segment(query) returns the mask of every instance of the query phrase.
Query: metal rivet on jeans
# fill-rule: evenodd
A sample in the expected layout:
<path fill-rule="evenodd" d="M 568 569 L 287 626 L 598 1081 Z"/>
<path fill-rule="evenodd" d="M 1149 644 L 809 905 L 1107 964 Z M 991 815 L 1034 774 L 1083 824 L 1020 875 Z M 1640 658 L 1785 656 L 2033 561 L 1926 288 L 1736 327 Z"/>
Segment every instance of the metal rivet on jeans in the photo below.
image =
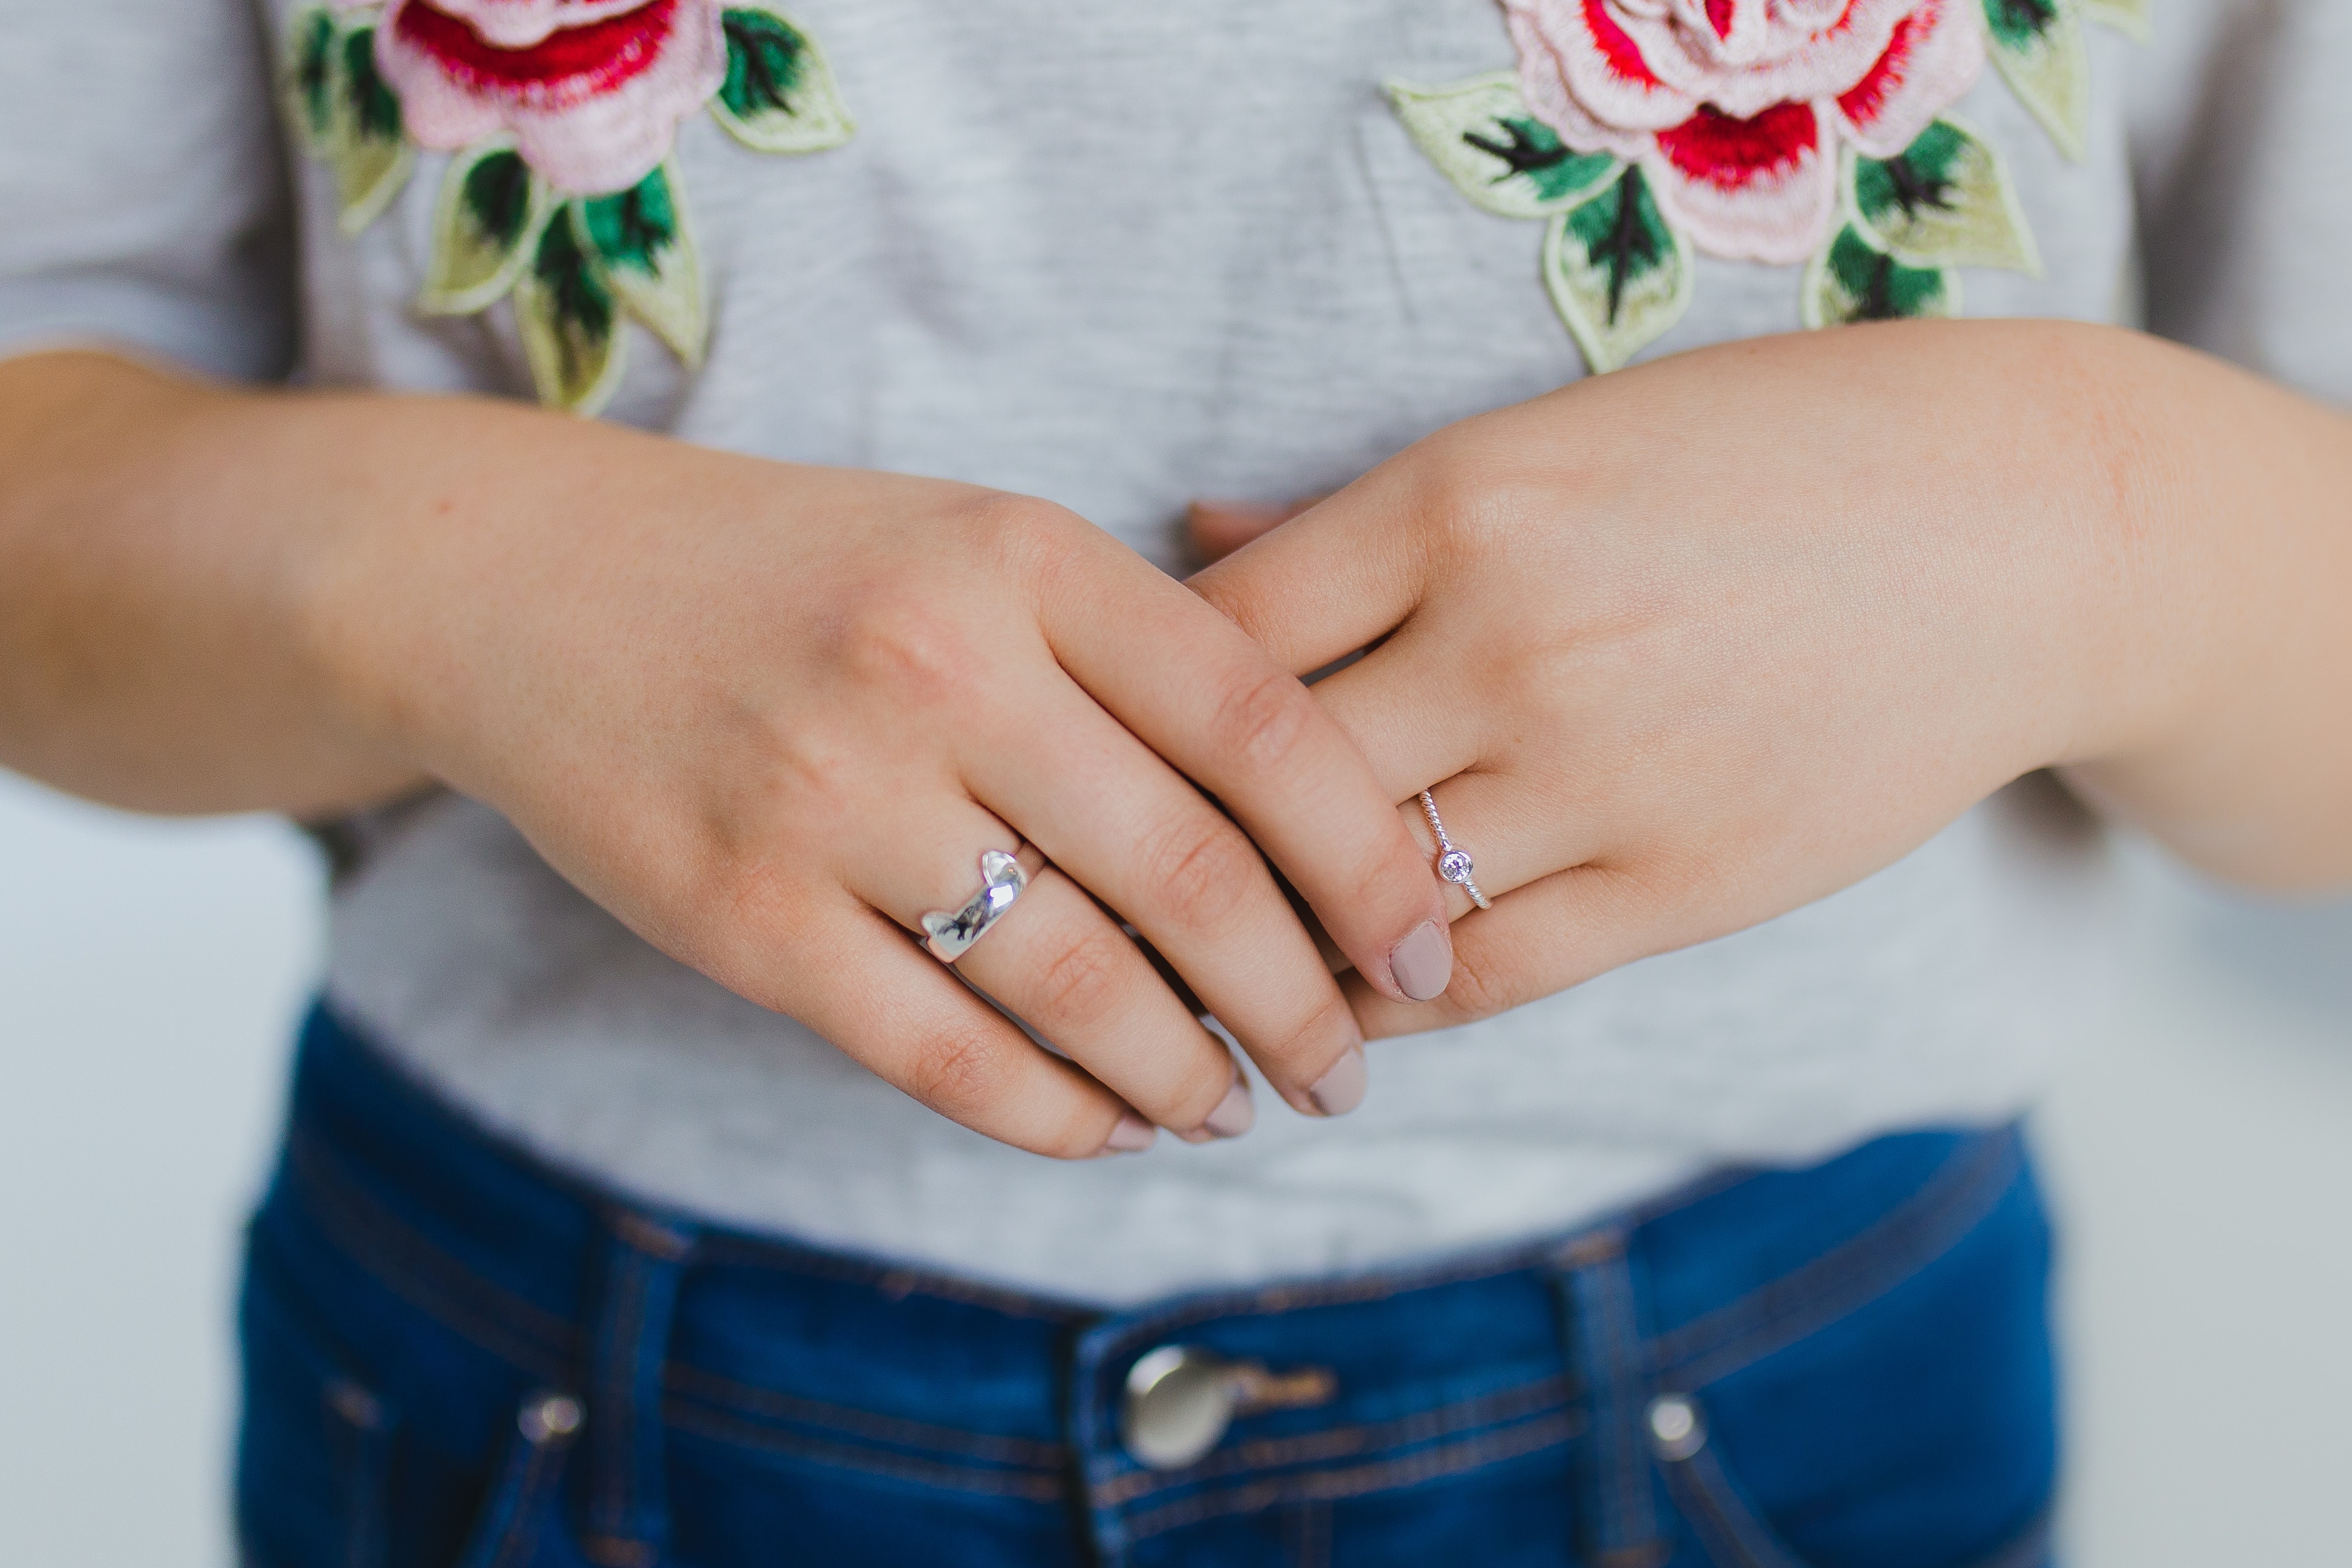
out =
<path fill-rule="evenodd" d="M 556 1437 L 567 1436 L 576 1432 L 583 1423 L 583 1413 L 580 1403 L 573 1397 L 559 1394 L 544 1394 L 527 1401 L 520 1413 L 518 1424 L 524 1439 L 535 1446 L 542 1445 Z"/>
<path fill-rule="evenodd" d="M 1686 1394 L 1670 1394 L 1656 1398 L 1647 1409 L 1647 1426 L 1654 1450 L 1664 1461 L 1679 1462 L 1691 1458 L 1702 1449 L 1708 1439 L 1703 1415 L 1696 1401 Z"/>

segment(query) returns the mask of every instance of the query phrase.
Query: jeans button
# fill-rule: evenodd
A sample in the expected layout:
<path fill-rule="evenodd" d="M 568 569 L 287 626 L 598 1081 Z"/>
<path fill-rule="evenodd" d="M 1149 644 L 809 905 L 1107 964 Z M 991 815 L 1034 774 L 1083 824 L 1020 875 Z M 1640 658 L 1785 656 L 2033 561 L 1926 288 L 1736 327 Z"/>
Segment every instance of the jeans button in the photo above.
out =
<path fill-rule="evenodd" d="M 1705 1447 L 1707 1436 L 1703 1415 L 1694 1398 L 1683 1394 L 1668 1394 L 1654 1399 L 1648 1408 L 1646 1424 L 1653 1448 L 1660 1458 L 1673 1463 L 1689 1460 Z"/>
<path fill-rule="evenodd" d="M 1198 1462 L 1215 1447 L 1231 1426 L 1241 1397 L 1233 1364 L 1213 1352 L 1194 1346 L 1169 1345 L 1154 1349 L 1134 1363 L 1128 1376 L 1121 1414 L 1121 1434 L 1127 1449 L 1140 1463 L 1152 1469 L 1179 1469 Z"/>

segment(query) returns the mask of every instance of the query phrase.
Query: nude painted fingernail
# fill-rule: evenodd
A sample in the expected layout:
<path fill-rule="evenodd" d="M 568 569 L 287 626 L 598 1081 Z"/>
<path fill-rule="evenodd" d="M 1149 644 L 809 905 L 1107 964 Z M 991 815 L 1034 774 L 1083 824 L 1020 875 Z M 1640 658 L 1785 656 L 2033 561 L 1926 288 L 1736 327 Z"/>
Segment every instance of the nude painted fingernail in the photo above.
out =
<path fill-rule="evenodd" d="M 1453 952 L 1446 932 L 1436 921 L 1424 922 L 1395 946 L 1391 954 L 1391 973 L 1401 990 L 1412 1000 L 1424 1003 L 1443 994 L 1450 981 L 1454 962 Z"/>
<path fill-rule="evenodd" d="M 1255 1104 L 1246 1082 L 1237 1079 L 1216 1109 L 1202 1123 L 1205 1130 L 1218 1139 L 1238 1138 L 1251 1130 L 1255 1121 Z"/>
<path fill-rule="evenodd" d="M 1358 1047 L 1350 1048 L 1309 1090 L 1309 1098 L 1323 1115 L 1333 1117 L 1346 1115 L 1358 1108 L 1365 1098 L 1368 1083 L 1368 1071 L 1363 1050 Z"/>
<path fill-rule="evenodd" d="M 1108 1139 L 1103 1151 L 1104 1155 L 1141 1153 L 1150 1149 L 1156 1142 L 1159 1131 L 1153 1125 L 1131 1112 L 1123 1117 Z"/>

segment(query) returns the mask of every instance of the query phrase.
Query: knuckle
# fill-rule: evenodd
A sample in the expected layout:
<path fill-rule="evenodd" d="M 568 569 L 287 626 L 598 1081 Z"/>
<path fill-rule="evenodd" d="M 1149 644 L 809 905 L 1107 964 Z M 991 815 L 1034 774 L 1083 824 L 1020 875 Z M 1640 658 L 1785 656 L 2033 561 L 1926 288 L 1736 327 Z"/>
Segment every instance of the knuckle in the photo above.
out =
<path fill-rule="evenodd" d="M 1226 923 L 1247 899 L 1263 869 L 1255 850 L 1233 825 L 1204 811 L 1160 832 L 1148 848 L 1141 864 L 1164 914 L 1184 931 L 1195 933 L 1213 932 Z"/>
<path fill-rule="evenodd" d="M 1038 1024 L 1084 1030 L 1115 1010 L 1127 955 L 1118 950 L 1127 945 L 1124 937 L 1114 931 L 1087 931 L 1064 943 L 1036 975 Z"/>
<path fill-rule="evenodd" d="M 839 637 L 841 664 L 859 685 L 886 691 L 902 700 L 926 706 L 954 702 L 971 695 L 980 683 L 979 654 L 971 634 L 937 608 L 909 595 L 885 592 L 871 596 L 846 613 Z"/>
<path fill-rule="evenodd" d="M 910 1069 L 907 1089 L 919 1101 L 953 1121 L 969 1121 L 992 1106 L 1008 1087 L 1012 1068 L 1002 1042 L 982 1029 L 967 1029 L 933 1037 L 917 1056 Z"/>
<path fill-rule="evenodd" d="M 1073 525 L 1083 523 L 1074 513 L 1052 502 L 1010 492 L 991 491 L 977 495 L 967 503 L 961 521 L 965 534 L 985 556 L 1018 577 L 1034 580 L 1049 573 L 1072 549 L 1074 541 L 1087 536 L 1073 532 Z M 1088 535 L 1096 533 L 1090 525 L 1084 525 Z"/>
<path fill-rule="evenodd" d="M 1280 670 L 1251 671 L 1230 683 L 1218 701 L 1212 731 L 1223 754 L 1238 760 L 1247 770 L 1262 773 L 1278 770 L 1292 759 L 1308 732 L 1315 715 L 1314 700 L 1302 684 Z"/>

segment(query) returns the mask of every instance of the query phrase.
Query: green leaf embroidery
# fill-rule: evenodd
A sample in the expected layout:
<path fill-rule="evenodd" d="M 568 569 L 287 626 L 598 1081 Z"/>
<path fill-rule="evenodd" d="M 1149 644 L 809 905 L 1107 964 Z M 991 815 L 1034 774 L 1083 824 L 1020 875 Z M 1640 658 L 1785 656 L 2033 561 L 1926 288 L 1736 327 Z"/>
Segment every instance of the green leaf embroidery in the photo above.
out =
<path fill-rule="evenodd" d="M 378 74 L 374 58 L 375 26 L 371 23 L 342 32 L 332 48 L 334 122 L 328 152 L 338 186 L 341 209 L 340 225 L 345 234 L 355 236 L 373 223 L 399 194 L 414 169 L 416 153 L 404 137 L 399 100 Z"/>
<path fill-rule="evenodd" d="M 729 51 L 727 75 L 711 108 L 713 115 L 737 139 L 756 151 L 781 153 L 807 153 L 839 146 L 850 140 L 856 129 L 844 105 L 833 71 L 813 37 L 781 12 L 764 4 L 728 8 L 721 18 Z"/>
<path fill-rule="evenodd" d="M 1949 268 L 1908 267 L 1872 241 L 1858 226 L 1849 224 L 1817 255 L 1808 268 L 1804 287 L 1803 312 L 1806 325 L 1814 329 L 1868 321 L 1958 316 L 1961 307 L 1959 279 Z"/>
<path fill-rule="evenodd" d="M 436 207 L 433 254 L 418 309 L 429 314 L 465 315 L 483 310 L 511 289 L 533 249 L 534 242 L 558 204 L 551 190 L 532 174 L 510 142 L 501 139 L 479 144 L 455 156 L 443 179 Z"/>
<path fill-rule="evenodd" d="M 2042 122 L 2066 156 L 2078 162 L 2084 156 L 2088 121 L 2088 60 L 2078 17 L 2078 0 L 1982 0 L 1995 61 L 2022 101 Z"/>
<path fill-rule="evenodd" d="M 628 191 L 573 202 L 574 222 L 599 260 L 601 274 L 626 307 L 657 333 L 690 368 L 700 364 L 706 345 L 708 327 L 700 262 L 679 196 L 680 184 L 673 165 L 666 163 Z"/>
<path fill-rule="evenodd" d="M 2141 43 L 2149 42 L 2153 37 L 2153 27 L 2149 11 L 2150 0 L 2084 0 L 2083 9 L 2085 16 L 2113 27 Z"/>
<path fill-rule="evenodd" d="M 1850 156 L 1846 172 L 1853 210 L 1866 234 L 1904 261 L 1928 267 L 1973 266 L 2004 268 L 2039 275 L 2040 259 L 2004 164 L 1989 142 L 1961 123 L 1948 119 L 1934 121 L 1905 152 L 1889 161 Z"/>
<path fill-rule="evenodd" d="M 617 301 L 593 253 L 580 234 L 576 214 L 565 205 L 548 223 L 514 289 L 517 321 L 541 403 L 587 417 L 600 412 L 618 384 L 625 363 Z"/>
<path fill-rule="evenodd" d="M 320 8 L 302 12 L 289 21 L 283 79 L 287 118 L 301 148 L 314 155 L 322 154 L 330 144 L 335 123 L 336 79 L 334 57 L 337 29 L 332 13 Z"/>
<path fill-rule="evenodd" d="M 1609 153 L 1577 154 L 1528 109 L 1514 72 L 1493 73 L 1444 87 L 1428 88 L 1393 79 L 1384 87 L 1397 115 L 1417 145 L 1465 195 L 1485 210 L 1511 218 L 1539 218 L 1566 209 L 1597 192 L 1616 176 L 1623 165 Z"/>
<path fill-rule="evenodd" d="M 1696 267 L 1687 238 L 1665 220 L 1637 166 L 1580 205 L 1555 216 L 1547 230 L 1543 272 L 1555 304 L 1596 374 L 1618 368 L 1677 322 L 1690 304 Z"/>

